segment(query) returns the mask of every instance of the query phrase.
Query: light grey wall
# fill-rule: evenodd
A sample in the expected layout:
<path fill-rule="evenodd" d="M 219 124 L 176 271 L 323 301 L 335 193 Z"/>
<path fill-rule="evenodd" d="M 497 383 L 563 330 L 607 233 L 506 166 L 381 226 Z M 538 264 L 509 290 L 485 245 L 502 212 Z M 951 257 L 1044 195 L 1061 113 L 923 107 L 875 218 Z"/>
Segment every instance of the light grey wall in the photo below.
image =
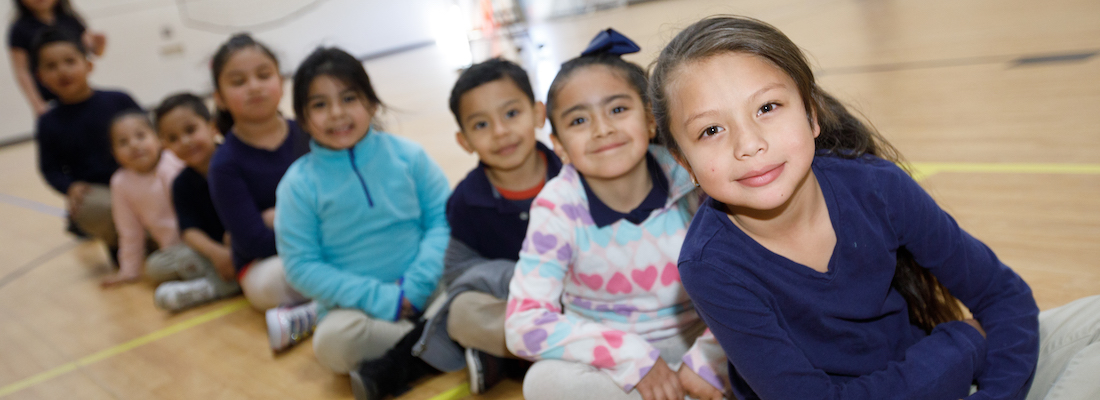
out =
<path fill-rule="evenodd" d="M 317 45 L 335 45 L 360 56 L 410 45 L 434 41 L 433 22 L 454 2 L 446 0 L 75 0 L 71 0 L 92 29 L 107 35 L 107 51 L 96 63 L 90 79 L 94 87 L 125 90 L 144 106 L 154 105 L 166 95 L 183 90 L 205 93 L 211 90 L 209 60 L 216 48 L 234 32 L 250 30 L 255 38 L 269 45 L 279 56 L 283 72 L 288 73 Z M 6 45 L 7 24 L 5 26 L 5 49 L 0 61 L 0 143 L 33 132 L 33 115 L 14 79 Z M 0 4 L 0 15 L 8 22 L 13 14 L 11 1 L 3 0 Z"/>

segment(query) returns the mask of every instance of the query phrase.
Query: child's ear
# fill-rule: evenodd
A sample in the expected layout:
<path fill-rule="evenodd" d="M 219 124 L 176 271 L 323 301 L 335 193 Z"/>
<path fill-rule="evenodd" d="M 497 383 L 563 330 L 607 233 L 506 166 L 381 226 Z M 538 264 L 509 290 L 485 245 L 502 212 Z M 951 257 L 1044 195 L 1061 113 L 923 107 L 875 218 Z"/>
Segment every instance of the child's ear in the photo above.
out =
<path fill-rule="evenodd" d="M 812 112 L 811 115 L 811 127 L 813 131 L 813 137 L 816 138 L 820 135 L 820 127 L 816 113 L 817 112 Z"/>
<path fill-rule="evenodd" d="M 570 164 L 571 162 L 569 159 L 568 154 L 564 151 L 564 146 L 558 138 L 556 134 L 551 134 L 550 137 L 553 146 L 553 150 L 562 162 L 564 164 Z"/>
<path fill-rule="evenodd" d="M 536 119 L 536 129 L 540 129 L 544 127 L 547 119 L 546 110 L 545 104 L 540 101 L 536 101 L 534 107 L 534 116 Z"/>
<path fill-rule="evenodd" d="M 467 140 L 464 133 L 460 130 L 455 133 L 456 142 L 469 154 L 474 152 L 474 150 Z"/>
<path fill-rule="evenodd" d="M 224 100 L 221 95 L 219 90 L 215 89 L 212 96 L 215 104 L 215 108 L 218 110 L 227 110 L 224 104 Z M 212 120 L 211 123 L 216 125 L 215 120 Z"/>
<path fill-rule="evenodd" d="M 655 118 L 652 113 L 647 111 L 645 114 L 646 125 L 648 132 L 648 138 L 652 143 L 654 138 L 656 137 L 656 123 Z"/>

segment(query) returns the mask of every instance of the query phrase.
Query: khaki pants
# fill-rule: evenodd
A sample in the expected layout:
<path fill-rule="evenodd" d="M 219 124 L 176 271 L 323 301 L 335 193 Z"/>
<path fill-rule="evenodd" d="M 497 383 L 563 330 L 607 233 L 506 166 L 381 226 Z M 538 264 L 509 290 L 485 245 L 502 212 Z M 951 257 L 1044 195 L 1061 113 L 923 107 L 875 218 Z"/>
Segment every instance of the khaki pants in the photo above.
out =
<path fill-rule="evenodd" d="M 1100 296 L 1092 296 L 1077 300 L 1066 305 L 1040 313 L 1040 354 L 1035 376 L 1027 400 L 1049 399 L 1054 400 L 1100 399 L 1100 335 Z"/>
<path fill-rule="evenodd" d="M 449 315 L 446 328 L 449 336 L 463 347 L 476 349 L 497 357 L 506 358 L 517 358 L 508 351 L 505 343 L 504 332 L 504 323 L 506 311 L 506 300 L 499 299 L 489 294 L 475 291 L 467 291 L 456 296 L 449 307 Z"/>
<path fill-rule="evenodd" d="M 234 294 L 240 291 L 240 286 L 235 282 L 228 282 L 222 279 L 211 262 L 205 257 L 183 244 L 178 244 L 173 246 L 155 251 L 146 260 L 145 269 L 147 276 L 156 283 L 160 283 L 173 280 L 184 280 L 203 279 L 209 282 L 215 290 L 215 295 L 220 298 Z"/>
<path fill-rule="evenodd" d="M 111 197 L 109 187 L 101 184 L 91 184 L 89 189 L 84 198 L 81 206 L 77 213 L 70 215 L 77 227 L 94 238 L 104 241 L 111 250 L 118 247 L 118 235 L 115 227 L 111 210 Z"/>
<path fill-rule="evenodd" d="M 272 256 L 267 258 L 255 261 L 251 265 L 240 279 L 240 286 L 245 296 L 255 309 L 262 311 L 284 305 L 298 304 L 309 300 L 290 286 L 286 279 L 284 264 L 278 256 Z"/>
<path fill-rule="evenodd" d="M 319 322 L 312 338 L 315 356 L 321 364 L 337 373 L 348 373 L 363 361 L 380 358 L 414 328 L 414 322 L 407 320 L 400 320 L 395 322 L 379 320 L 370 317 L 360 310 L 337 308 L 329 311 Z M 438 288 L 429 300 L 425 316 L 432 316 L 447 298 Z"/>

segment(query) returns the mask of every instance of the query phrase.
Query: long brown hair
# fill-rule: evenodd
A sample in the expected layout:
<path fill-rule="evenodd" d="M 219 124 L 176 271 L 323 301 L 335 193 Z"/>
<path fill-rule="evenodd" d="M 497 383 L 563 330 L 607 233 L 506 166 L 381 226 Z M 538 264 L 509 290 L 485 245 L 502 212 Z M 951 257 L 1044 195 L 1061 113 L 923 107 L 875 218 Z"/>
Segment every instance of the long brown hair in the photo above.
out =
<path fill-rule="evenodd" d="M 673 154 L 682 159 L 684 155 L 670 133 L 667 85 L 671 75 L 683 64 L 723 53 L 732 52 L 751 54 L 767 60 L 791 77 L 798 89 L 808 118 L 817 118 L 821 133 L 815 140 L 816 149 L 839 157 L 852 158 L 873 155 L 893 162 L 905 167 L 899 152 L 872 127 L 853 115 L 842 103 L 819 87 L 802 51 L 778 29 L 764 22 L 751 18 L 735 16 L 712 16 L 697 22 L 678 34 L 662 51 L 652 68 L 648 93 L 657 125 L 657 137 Z M 896 272 L 892 284 L 907 301 L 911 323 L 929 332 L 939 323 L 962 319 L 964 315 L 960 304 L 938 280 L 927 269 L 920 266 L 906 249 L 900 248 L 897 252 Z"/>

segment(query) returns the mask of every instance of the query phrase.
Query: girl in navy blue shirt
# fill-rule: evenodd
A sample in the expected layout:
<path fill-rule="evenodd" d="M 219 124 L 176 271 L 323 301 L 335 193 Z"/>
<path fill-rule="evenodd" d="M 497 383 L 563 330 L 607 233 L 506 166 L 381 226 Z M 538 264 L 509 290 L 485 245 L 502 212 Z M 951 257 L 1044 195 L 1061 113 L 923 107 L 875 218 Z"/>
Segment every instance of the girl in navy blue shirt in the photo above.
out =
<path fill-rule="evenodd" d="M 1100 358 L 1100 300 L 1095 296 L 1040 315 L 1028 285 L 985 245 L 965 232 L 897 165 L 897 151 L 814 83 L 812 72 L 797 46 L 775 28 L 760 21 L 737 17 L 711 17 L 684 30 L 662 51 L 651 77 L 650 93 L 660 136 L 710 198 L 694 218 L 679 257 L 680 276 L 694 303 L 728 355 L 731 382 L 739 398 L 792 399 L 1019 399 L 1038 398 L 1068 389 L 1091 399 L 1098 387 L 1087 364 Z M 957 298 L 971 310 L 974 319 L 964 319 Z"/>
<path fill-rule="evenodd" d="M 308 150 L 309 138 L 295 122 L 282 117 L 277 108 L 283 94 L 283 80 L 276 57 L 272 51 L 246 34 L 236 34 L 219 47 L 212 60 L 212 76 L 215 88 L 214 99 L 217 107 L 216 122 L 218 130 L 226 133 L 224 142 L 215 152 L 210 162 L 207 178 L 215 210 L 229 235 L 233 262 L 242 291 L 254 308 L 265 311 L 271 348 L 279 351 L 309 336 L 316 324 L 316 308 L 310 303 L 294 307 L 308 300 L 287 283 L 281 259 L 276 254 L 274 227 L 275 188 L 291 164 Z"/>

